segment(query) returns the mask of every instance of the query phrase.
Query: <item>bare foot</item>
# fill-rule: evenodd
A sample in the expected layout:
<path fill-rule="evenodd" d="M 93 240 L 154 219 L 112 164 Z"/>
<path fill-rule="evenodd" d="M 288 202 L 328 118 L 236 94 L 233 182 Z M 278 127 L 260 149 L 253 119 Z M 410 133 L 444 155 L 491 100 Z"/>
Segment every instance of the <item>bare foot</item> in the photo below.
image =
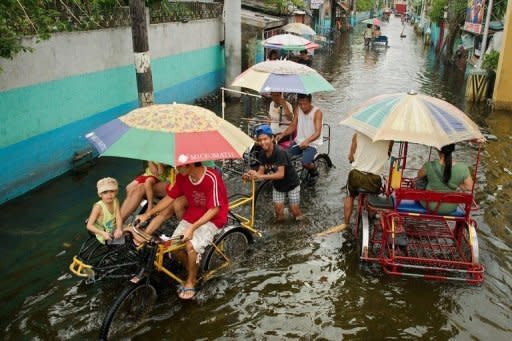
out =
<path fill-rule="evenodd" d="M 197 289 L 193 286 L 191 287 L 186 285 L 182 287 L 181 287 L 178 294 L 179 298 L 183 300 L 190 300 L 194 298 L 197 292 Z"/>

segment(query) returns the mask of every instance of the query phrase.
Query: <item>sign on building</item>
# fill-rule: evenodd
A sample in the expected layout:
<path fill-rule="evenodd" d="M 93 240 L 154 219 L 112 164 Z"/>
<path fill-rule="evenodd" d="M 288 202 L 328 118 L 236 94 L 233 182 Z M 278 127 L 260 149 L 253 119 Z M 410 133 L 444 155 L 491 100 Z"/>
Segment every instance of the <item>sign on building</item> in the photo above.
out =
<path fill-rule="evenodd" d="M 485 0 L 468 0 L 468 5 L 466 9 L 466 17 L 464 26 L 464 30 L 478 34 L 480 34 L 482 30 L 482 23 L 484 14 Z"/>
<path fill-rule="evenodd" d="M 312 9 L 318 9 L 323 5 L 324 1 L 325 0 L 311 0 L 310 7 Z"/>

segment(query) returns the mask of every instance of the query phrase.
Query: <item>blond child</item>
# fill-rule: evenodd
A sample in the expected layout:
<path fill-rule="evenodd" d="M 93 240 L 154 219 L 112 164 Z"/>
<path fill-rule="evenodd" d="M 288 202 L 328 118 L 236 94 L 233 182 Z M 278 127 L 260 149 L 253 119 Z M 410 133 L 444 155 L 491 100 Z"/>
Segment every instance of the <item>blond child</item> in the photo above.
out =
<path fill-rule="evenodd" d="M 122 220 L 120 215 L 119 204 L 117 197 L 118 189 L 118 182 L 113 178 L 108 177 L 99 180 L 97 183 L 98 196 L 102 199 L 95 203 L 93 207 L 87 223 L 87 229 L 91 232 L 95 234 L 99 242 L 103 244 L 108 241 L 122 237 Z"/>

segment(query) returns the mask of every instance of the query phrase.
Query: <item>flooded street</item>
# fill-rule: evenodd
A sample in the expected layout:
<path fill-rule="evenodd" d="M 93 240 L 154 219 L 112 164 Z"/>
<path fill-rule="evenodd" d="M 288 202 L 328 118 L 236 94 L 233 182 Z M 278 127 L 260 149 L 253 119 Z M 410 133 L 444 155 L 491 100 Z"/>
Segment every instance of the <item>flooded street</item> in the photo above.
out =
<path fill-rule="evenodd" d="M 509 205 L 512 193 L 511 118 L 505 113 L 487 118 L 488 113 L 481 107 L 464 107 L 464 74 L 436 62 L 434 52 L 425 49 L 410 27 L 405 30 L 407 38 L 399 39 L 401 27 L 399 18 L 391 18 L 390 23 L 383 23 L 382 31 L 390 40 L 390 48 L 364 49 L 361 27 L 336 39 L 332 54 L 321 53 L 315 56 L 313 65 L 336 88 L 336 92 L 313 95 L 313 102 L 323 110 L 325 122 L 332 126 L 331 157 L 336 167 L 312 189 L 303 190 L 301 207 L 309 220 L 299 223 L 273 224 L 271 203 L 258 212 L 257 225 L 264 233 L 241 264 L 206 283 L 195 303 L 180 303 L 171 287 L 161 295 L 156 308 L 134 336 L 138 339 L 276 339 L 289 338 L 338 340 L 342 338 L 367 340 L 384 338 L 477 339 L 509 340 L 512 333 L 512 222 Z M 477 182 L 478 197 L 481 209 L 473 215 L 478 224 L 481 261 L 487 269 L 481 287 L 384 276 L 378 267 L 360 267 L 351 233 L 333 235 L 323 239 L 314 239 L 312 234 L 342 222 L 342 201 L 349 164 L 346 157 L 353 131 L 337 124 L 353 106 L 380 93 L 403 92 L 411 89 L 445 99 L 466 111 L 485 130 L 497 135 L 498 141 L 488 143 Z M 104 158 L 85 176 L 65 175 L 22 197 L 0 207 L 1 266 L 0 301 L 0 334 L 7 340 L 32 339 L 95 339 L 106 309 L 123 284 L 101 283 L 87 286 L 69 273 L 68 266 L 86 236 L 84 221 L 96 199 L 96 180 L 104 176 L 112 176 L 125 185 L 140 171 L 140 161 Z M 460 147 L 455 153 L 455 159 L 471 162 L 469 147 Z M 422 164 L 428 156 L 428 149 L 416 148 L 414 163 Z M 241 115 L 234 106 L 227 115 L 231 118 Z"/>

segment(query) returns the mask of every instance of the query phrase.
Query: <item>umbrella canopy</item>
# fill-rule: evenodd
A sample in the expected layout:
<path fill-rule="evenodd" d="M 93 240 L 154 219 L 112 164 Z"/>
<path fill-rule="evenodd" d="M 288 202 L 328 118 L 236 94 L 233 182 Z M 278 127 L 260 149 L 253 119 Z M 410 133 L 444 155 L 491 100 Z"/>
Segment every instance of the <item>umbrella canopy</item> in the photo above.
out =
<path fill-rule="evenodd" d="M 484 139 L 477 125 L 459 109 L 447 102 L 440 99 L 416 93 L 412 91 L 408 93 L 388 94 L 375 97 L 352 110 L 347 118 L 339 123 L 348 126 L 370 137 L 373 141 L 388 140 L 409 142 L 432 146 L 439 149 L 445 145 L 462 141 L 476 139 L 480 140 Z"/>
<path fill-rule="evenodd" d="M 381 26 L 380 20 L 378 18 L 375 18 L 371 19 L 366 19 L 361 21 L 361 23 L 365 24 L 369 24 L 377 26 Z"/>
<path fill-rule="evenodd" d="M 213 160 L 241 158 L 245 150 L 253 145 L 253 140 L 239 129 L 207 109 L 196 106 L 180 104 L 170 104 L 166 105 L 154 105 L 134 110 L 101 126 L 85 136 L 92 143 L 102 156 L 114 156 L 153 161 L 175 166 L 207 160 Z"/>
<path fill-rule="evenodd" d="M 315 49 L 319 47 L 319 45 L 304 38 L 296 35 L 287 33 L 273 36 L 269 38 L 264 41 L 264 47 L 267 48 L 287 50 L 291 51 Z"/>
<path fill-rule="evenodd" d="M 285 92 L 309 94 L 324 91 L 333 91 L 335 90 L 331 84 L 321 76 L 318 72 L 311 68 L 301 64 L 286 60 L 281 60 L 277 61 L 267 61 L 256 64 L 238 76 L 231 86 L 248 88 L 262 93 L 275 92 Z"/>
<path fill-rule="evenodd" d="M 281 28 L 286 32 L 293 33 L 301 35 L 309 35 L 311 36 L 316 35 L 316 32 L 309 26 L 302 23 L 290 23 Z"/>

